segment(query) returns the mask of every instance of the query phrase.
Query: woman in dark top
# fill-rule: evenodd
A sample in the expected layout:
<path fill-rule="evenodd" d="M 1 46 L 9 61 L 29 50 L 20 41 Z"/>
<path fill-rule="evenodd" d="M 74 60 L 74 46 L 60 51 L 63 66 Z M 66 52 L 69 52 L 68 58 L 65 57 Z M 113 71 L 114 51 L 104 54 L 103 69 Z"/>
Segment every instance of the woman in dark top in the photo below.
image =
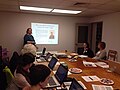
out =
<path fill-rule="evenodd" d="M 89 43 L 87 42 L 86 41 L 83 45 L 83 55 L 86 55 L 91 58 L 94 57 L 94 53 L 93 52 L 89 47 Z"/>
<path fill-rule="evenodd" d="M 28 28 L 24 37 L 24 45 L 27 44 L 31 44 L 35 45 L 35 41 L 33 36 L 31 35 L 32 33 L 32 29 L 30 28 Z"/>

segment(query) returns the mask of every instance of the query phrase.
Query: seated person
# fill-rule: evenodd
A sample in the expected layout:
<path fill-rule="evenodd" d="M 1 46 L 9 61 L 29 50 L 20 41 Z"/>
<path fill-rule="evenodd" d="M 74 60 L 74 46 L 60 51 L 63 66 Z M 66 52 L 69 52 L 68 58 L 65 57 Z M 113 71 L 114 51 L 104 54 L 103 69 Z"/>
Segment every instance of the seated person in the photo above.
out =
<path fill-rule="evenodd" d="M 32 66 L 34 61 L 35 61 L 35 56 L 34 55 L 30 53 L 27 53 L 25 54 L 21 56 L 20 55 L 20 60 L 21 60 L 19 65 L 15 71 L 14 73 L 14 77 L 11 83 L 7 89 L 8 90 L 18 90 L 24 88 L 26 86 L 30 86 L 30 82 L 29 77 L 30 70 L 29 70 L 31 66 Z"/>
<path fill-rule="evenodd" d="M 98 45 L 99 51 L 97 52 L 95 57 L 92 58 L 94 59 L 101 59 L 105 60 L 106 59 L 106 55 L 107 53 L 105 49 L 106 45 L 105 42 L 102 42 L 98 43 Z"/>
<path fill-rule="evenodd" d="M 44 89 L 48 82 L 49 77 L 51 72 L 49 68 L 47 66 L 40 64 L 42 65 L 38 64 L 40 65 L 33 66 L 31 72 L 30 71 L 30 76 L 31 86 L 27 86 L 22 90 L 44 90 Z"/>
<path fill-rule="evenodd" d="M 94 53 L 93 52 L 89 47 L 89 43 L 87 42 L 83 44 L 83 50 L 82 54 L 85 55 L 86 55 L 91 58 L 94 57 Z"/>
<path fill-rule="evenodd" d="M 37 48 L 32 44 L 25 44 L 22 50 L 21 49 L 21 53 L 22 55 L 26 53 L 33 53 L 31 54 L 36 55 Z"/>

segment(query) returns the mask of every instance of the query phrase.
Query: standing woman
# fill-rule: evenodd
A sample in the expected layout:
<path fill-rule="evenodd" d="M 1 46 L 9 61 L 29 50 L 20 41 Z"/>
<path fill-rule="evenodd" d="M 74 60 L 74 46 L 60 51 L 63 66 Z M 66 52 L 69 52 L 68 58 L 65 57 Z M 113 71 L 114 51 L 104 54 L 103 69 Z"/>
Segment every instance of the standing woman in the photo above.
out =
<path fill-rule="evenodd" d="M 106 43 L 104 42 L 99 42 L 98 45 L 99 51 L 97 52 L 95 57 L 92 58 L 95 59 L 101 59 L 105 60 L 106 59 L 106 55 L 107 53 L 105 49 L 106 47 Z"/>
<path fill-rule="evenodd" d="M 83 45 L 83 55 L 87 55 L 88 57 L 93 58 L 94 57 L 94 53 L 93 52 L 89 47 L 89 43 L 87 42 L 86 41 Z"/>
<path fill-rule="evenodd" d="M 31 35 L 32 33 L 32 29 L 30 28 L 28 28 L 24 37 L 24 45 L 27 44 L 31 44 L 35 45 L 35 41 L 33 36 Z"/>

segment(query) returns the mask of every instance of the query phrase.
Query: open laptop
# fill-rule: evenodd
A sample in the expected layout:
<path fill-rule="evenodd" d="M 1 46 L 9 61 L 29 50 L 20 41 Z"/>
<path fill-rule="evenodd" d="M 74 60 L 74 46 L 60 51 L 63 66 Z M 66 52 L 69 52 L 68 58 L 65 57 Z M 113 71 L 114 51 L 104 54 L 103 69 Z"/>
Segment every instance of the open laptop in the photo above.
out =
<path fill-rule="evenodd" d="M 50 58 L 51 54 L 49 53 L 47 53 L 45 57 L 38 57 L 36 58 L 37 62 L 48 61 L 50 61 L 48 59 Z"/>
<path fill-rule="evenodd" d="M 109 60 L 108 65 L 109 63 L 109 70 L 118 74 L 120 74 L 120 62 Z"/>
<path fill-rule="evenodd" d="M 56 64 L 58 60 L 56 57 L 52 56 L 52 57 L 48 65 L 48 66 L 52 71 L 53 69 Z"/>
<path fill-rule="evenodd" d="M 69 90 L 84 90 L 84 89 L 74 77 L 70 86 Z"/>
<path fill-rule="evenodd" d="M 63 83 L 67 76 L 68 71 L 61 63 L 57 70 L 55 74 L 54 76 L 53 74 L 52 78 L 51 76 L 48 82 L 48 86 L 45 87 L 55 87 L 59 86 Z"/>
<path fill-rule="evenodd" d="M 44 57 L 45 56 L 46 48 L 44 47 L 41 54 L 41 57 Z"/>

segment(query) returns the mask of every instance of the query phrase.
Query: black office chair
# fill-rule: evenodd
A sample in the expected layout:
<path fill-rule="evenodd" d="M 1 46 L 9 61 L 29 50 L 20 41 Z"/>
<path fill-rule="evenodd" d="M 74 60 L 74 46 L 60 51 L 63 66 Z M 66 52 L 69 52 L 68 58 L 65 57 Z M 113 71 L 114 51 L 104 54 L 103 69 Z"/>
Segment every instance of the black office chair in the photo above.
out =
<path fill-rule="evenodd" d="M 0 90 L 5 90 L 7 85 L 7 82 L 5 72 L 4 74 L 3 70 L 5 67 L 5 65 L 2 59 L 2 46 L 0 46 Z"/>
<path fill-rule="evenodd" d="M 16 51 L 14 52 L 13 53 L 13 54 L 11 58 L 9 63 L 9 67 L 13 75 L 14 73 L 14 72 L 20 61 L 19 60 L 19 55 Z"/>

